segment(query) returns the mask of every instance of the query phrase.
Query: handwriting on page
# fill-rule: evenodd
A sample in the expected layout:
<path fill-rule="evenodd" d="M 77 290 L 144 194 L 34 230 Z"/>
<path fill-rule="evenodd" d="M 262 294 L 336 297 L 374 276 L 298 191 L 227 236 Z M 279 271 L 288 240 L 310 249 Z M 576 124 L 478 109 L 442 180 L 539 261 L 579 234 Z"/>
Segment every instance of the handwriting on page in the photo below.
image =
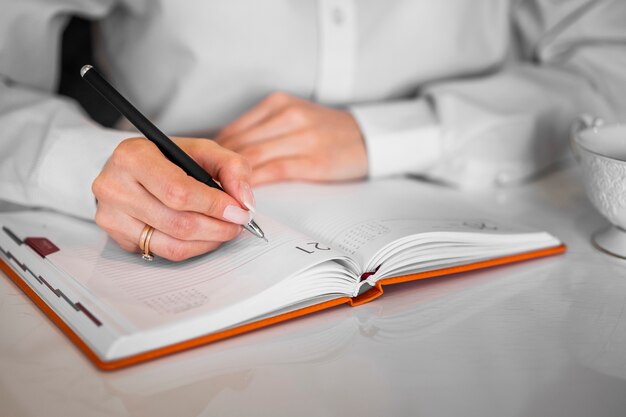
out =
<path fill-rule="evenodd" d="M 461 225 L 471 229 L 482 230 L 494 230 L 494 231 L 499 229 L 498 225 L 488 221 L 475 220 L 473 221 L 464 221 Z"/>
<path fill-rule="evenodd" d="M 300 246 L 296 246 L 296 250 L 297 249 L 304 252 L 308 254 L 312 254 L 316 251 L 326 251 L 332 249 L 330 248 L 320 244 L 319 242 L 307 242 L 304 246 L 306 247 L 304 248 Z"/>
<path fill-rule="evenodd" d="M 361 223 L 353 227 L 346 232 L 339 236 L 337 244 L 340 249 L 352 255 L 356 253 L 362 246 L 380 236 L 390 232 L 391 230 L 388 226 L 376 221 L 368 221 L 370 222 Z"/>

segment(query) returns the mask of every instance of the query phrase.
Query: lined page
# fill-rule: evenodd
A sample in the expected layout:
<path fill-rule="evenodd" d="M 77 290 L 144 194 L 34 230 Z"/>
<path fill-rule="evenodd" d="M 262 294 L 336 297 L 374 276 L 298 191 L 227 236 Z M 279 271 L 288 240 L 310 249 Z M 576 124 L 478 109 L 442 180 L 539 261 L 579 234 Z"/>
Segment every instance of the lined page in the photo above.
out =
<path fill-rule="evenodd" d="M 311 184 L 291 183 L 259 188 L 256 193 L 259 210 L 302 232 L 315 237 L 332 247 L 354 258 L 363 268 L 372 255 L 385 244 L 409 233 L 415 232 L 416 221 L 449 219 L 480 217 L 479 213 L 475 212 L 465 204 L 461 204 L 458 194 L 452 190 L 418 183 L 414 181 L 393 179 L 388 180 L 336 185 L 330 187 Z M 311 204 L 318 201 L 322 204 Z"/>
<path fill-rule="evenodd" d="M 445 265 L 446 253 L 449 247 L 464 242 L 476 247 L 489 249 L 481 259 L 502 255 L 497 250 L 497 246 L 506 246 L 509 253 L 555 246 L 561 243 L 548 233 L 534 230 L 494 218 L 484 219 L 484 214 L 470 206 L 458 191 L 439 186 L 409 180 L 392 179 L 328 186 L 292 183 L 265 187 L 257 191 L 258 207 L 289 225 L 317 238 L 354 259 L 360 266 L 359 273 L 376 271 L 387 260 L 395 256 L 401 256 L 402 246 L 413 247 L 411 254 L 419 254 L 421 240 L 440 247 L 431 257 L 440 259 L 438 266 Z M 383 267 L 367 280 L 372 282 L 379 278 L 387 268 Z M 405 261 L 407 268 L 411 263 L 412 255 Z M 517 240 L 528 246 L 516 246 Z M 490 242 L 495 242 L 496 246 L 492 251 Z M 321 204 L 310 204 L 318 200 Z"/>
<path fill-rule="evenodd" d="M 83 293 L 91 296 L 89 301 L 118 321 L 124 321 L 124 328 L 139 330 L 168 324 L 203 315 L 208 315 L 261 293 L 303 270 L 327 260 L 344 257 L 338 252 L 318 245 L 322 250 L 317 250 L 308 237 L 266 217 L 258 216 L 256 220 L 269 237 L 269 244 L 244 231 L 237 239 L 223 245 L 218 251 L 183 262 L 173 263 L 157 258 L 152 262 L 145 262 L 139 255 L 124 252 L 94 224 L 48 212 L 2 213 L 2 224 L 9 224 L 14 233 L 23 238 L 27 236 L 46 236 L 62 250 L 47 257 L 51 264 L 74 285 L 79 285 Z M 267 309 L 271 312 L 273 300 L 267 300 Z M 325 293 L 321 285 L 318 296 Z"/>

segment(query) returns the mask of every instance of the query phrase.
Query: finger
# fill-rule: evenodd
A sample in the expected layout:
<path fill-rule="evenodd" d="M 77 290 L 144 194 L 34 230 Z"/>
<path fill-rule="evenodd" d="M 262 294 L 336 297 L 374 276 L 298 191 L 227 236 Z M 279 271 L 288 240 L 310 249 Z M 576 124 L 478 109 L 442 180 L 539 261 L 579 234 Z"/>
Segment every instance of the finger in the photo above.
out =
<path fill-rule="evenodd" d="M 215 179 L 219 182 L 226 193 L 238 200 L 242 206 L 251 211 L 255 210 L 255 200 L 250 185 L 250 179 L 251 169 L 249 163 L 241 155 L 220 146 L 213 141 L 196 139 L 193 144 L 187 147 L 190 156 L 195 160 Z"/>
<path fill-rule="evenodd" d="M 180 261 L 184 260 L 207 253 L 216 249 L 221 245 L 221 242 L 199 241 L 187 241 L 174 238 L 155 229 L 149 244 L 149 251 L 153 254 L 171 261 Z"/>
<path fill-rule="evenodd" d="M 249 213 L 241 208 L 239 202 L 220 190 L 209 187 L 187 175 L 183 170 L 166 159 L 152 142 L 144 141 L 148 144 L 137 145 L 146 148 L 141 152 L 134 150 L 126 152 L 130 155 L 115 157 L 124 160 L 134 179 L 166 206 L 177 211 L 191 211 L 208 216 L 238 224 L 246 224 L 249 220 Z M 124 195 L 130 196 L 125 191 Z"/>
<path fill-rule="evenodd" d="M 310 151 L 312 141 L 311 137 L 312 133 L 307 130 L 302 130 L 266 140 L 261 142 L 251 144 L 245 147 L 240 151 L 240 155 L 247 159 L 253 169 L 268 162 L 273 159 L 281 159 L 293 157 L 306 154 Z"/>
<path fill-rule="evenodd" d="M 272 160 L 254 169 L 252 176 L 252 186 L 288 180 L 315 180 L 319 179 L 319 172 L 320 168 L 313 164 L 311 160 L 305 157 L 296 157 L 294 158 L 288 158 Z"/>
<path fill-rule="evenodd" d="M 288 103 L 294 98 L 285 93 L 277 92 L 272 94 L 271 94 L 261 101 L 251 109 L 222 129 L 216 139 L 220 143 L 224 139 L 230 136 L 240 133 L 265 119 Z"/>
<path fill-rule="evenodd" d="M 220 244 L 220 242 L 205 241 L 188 241 L 177 239 L 155 228 L 149 243 L 149 252 L 156 255 L 171 261 L 180 261 L 206 253 L 216 249 Z M 125 250 L 131 252 L 140 252 L 139 247 L 139 239 L 146 224 L 120 211 L 113 211 L 108 214 L 114 222 L 110 223 L 115 227 L 103 227 L 115 242 Z"/>
<path fill-rule="evenodd" d="M 117 200 L 110 201 L 106 204 L 115 204 L 116 209 L 122 211 L 144 223 L 152 226 L 173 237 L 183 240 L 219 241 L 223 242 L 235 238 L 241 231 L 240 225 L 210 217 L 193 211 L 177 211 L 166 206 L 155 197 L 144 189 L 140 184 L 135 184 L 130 187 L 128 194 L 120 195 Z"/>
<path fill-rule="evenodd" d="M 287 106 L 273 114 L 259 123 L 237 134 L 226 138 L 220 141 L 220 145 L 239 153 L 244 147 L 278 136 L 285 135 L 294 131 L 301 130 L 306 127 L 307 117 L 304 108 L 293 106 Z"/>

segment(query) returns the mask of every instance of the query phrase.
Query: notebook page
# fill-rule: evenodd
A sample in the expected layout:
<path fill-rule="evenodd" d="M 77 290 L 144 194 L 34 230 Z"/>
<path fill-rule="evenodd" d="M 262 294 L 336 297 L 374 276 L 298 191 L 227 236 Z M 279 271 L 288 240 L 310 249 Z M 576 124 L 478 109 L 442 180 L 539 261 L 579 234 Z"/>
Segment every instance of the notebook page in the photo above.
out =
<path fill-rule="evenodd" d="M 1 213 L 0 223 L 9 226 L 16 235 L 22 238 L 29 236 L 45 236 L 60 248 L 59 252 L 48 255 L 47 260 L 65 279 L 65 284 L 74 286 L 86 298 L 83 302 L 109 314 L 111 319 L 122 322 L 125 328 L 132 332 L 173 324 L 203 315 L 208 315 L 248 299 L 273 287 L 290 276 L 331 259 L 342 258 L 343 255 L 331 249 L 303 251 L 297 248 L 310 248 L 310 238 L 266 217 L 258 216 L 257 221 L 264 229 L 269 239 L 269 244 L 244 231 L 237 239 L 223 245 L 218 251 L 183 262 L 173 263 L 157 258 L 152 262 L 143 261 L 139 255 L 124 252 L 94 224 L 47 212 Z M 271 310 L 273 300 L 268 300 L 267 310 Z M 321 287 L 319 296 L 325 292 Z"/>
<path fill-rule="evenodd" d="M 530 233 L 534 231 L 522 226 L 510 225 L 498 219 L 483 219 L 484 214 L 469 205 L 458 191 L 435 185 L 404 179 L 392 179 L 327 186 L 297 183 L 283 184 L 259 188 L 256 192 L 258 206 L 260 210 L 348 255 L 360 265 L 360 273 L 373 271 L 380 263 L 370 264 L 380 250 L 406 236 L 428 232 L 476 232 L 482 234 Z"/>
<path fill-rule="evenodd" d="M 391 180 L 373 181 L 336 185 L 330 187 L 311 184 L 293 183 L 262 187 L 255 191 L 259 210 L 302 232 L 320 239 L 324 243 L 349 255 L 363 268 L 369 259 L 383 246 L 416 229 L 416 220 L 465 218 L 479 217 L 479 213 L 473 211 L 464 204 L 459 204 L 458 194 L 451 190 L 418 183 L 414 181 L 395 179 Z"/>

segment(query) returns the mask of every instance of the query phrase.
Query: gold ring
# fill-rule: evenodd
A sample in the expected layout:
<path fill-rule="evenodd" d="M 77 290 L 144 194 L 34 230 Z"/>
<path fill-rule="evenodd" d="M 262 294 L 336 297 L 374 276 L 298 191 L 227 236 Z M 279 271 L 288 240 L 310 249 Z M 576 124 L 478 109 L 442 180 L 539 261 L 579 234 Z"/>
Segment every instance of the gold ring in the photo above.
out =
<path fill-rule="evenodd" d="M 140 236 L 139 242 L 139 246 L 142 252 L 142 259 L 148 261 L 152 261 L 154 258 L 150 251 L 149 247 L 151 238 L 153 233 L 155 229 L 151 225 L 146 224 Z"/>

